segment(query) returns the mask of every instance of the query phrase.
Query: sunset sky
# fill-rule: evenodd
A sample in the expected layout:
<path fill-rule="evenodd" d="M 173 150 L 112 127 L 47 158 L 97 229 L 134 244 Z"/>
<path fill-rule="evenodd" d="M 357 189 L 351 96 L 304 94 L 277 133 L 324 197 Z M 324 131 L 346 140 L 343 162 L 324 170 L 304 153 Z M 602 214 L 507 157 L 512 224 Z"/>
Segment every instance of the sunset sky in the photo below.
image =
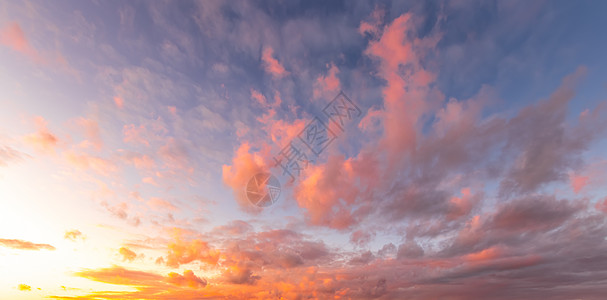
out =
<path fill-rule="evenodd" d="M 594 299 L 605 299 L 607 290 L 607 1 L 213 1 L 0 1 L 0 299 Z M 247 184 L 257 174 L 271 174 L 279 181 L 280 195 L 272 206 L 260 207 L 250 203 Z M 292 145 L 308 155 L 293 178 L 283 170 L 279 156 Z M 311 128 L 328 128 L 329 141 L 318 152 L 301 144 Z M 343 116 L 329 113 L 347 107 Z"/>

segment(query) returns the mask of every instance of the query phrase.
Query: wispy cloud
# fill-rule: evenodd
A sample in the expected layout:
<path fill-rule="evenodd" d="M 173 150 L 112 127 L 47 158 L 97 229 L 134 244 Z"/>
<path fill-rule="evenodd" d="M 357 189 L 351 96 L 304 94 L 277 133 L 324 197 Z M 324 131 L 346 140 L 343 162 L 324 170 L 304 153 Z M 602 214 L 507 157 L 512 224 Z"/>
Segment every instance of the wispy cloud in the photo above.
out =
<path fill-rule="evenodd" d="M 39 244 L 28 241 L 21 240 L 17 239 L 0 239 L 0 245 L 10 248 L 21 250 L 56 250 L 56 248 L 51 245 L 47 244 Z"/>

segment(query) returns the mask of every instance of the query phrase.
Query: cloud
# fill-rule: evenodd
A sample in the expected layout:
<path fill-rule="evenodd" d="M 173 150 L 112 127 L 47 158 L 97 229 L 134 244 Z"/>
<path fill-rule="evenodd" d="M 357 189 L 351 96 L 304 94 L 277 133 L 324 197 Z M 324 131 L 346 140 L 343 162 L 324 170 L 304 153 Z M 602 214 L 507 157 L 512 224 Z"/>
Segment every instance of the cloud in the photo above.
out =
<path fill-rule="evenodd" d="M 16 22 L 10 22 L 7 27 L 0 29 L 0 43 L 5 46 L 26 56 L 31 59 L 35 62 L 43 62 L 42 58 L 36 49 L 32 47 L 20 25 Z"/>
<path fill-rule="evenodd" d="M 198 288 L 204 288 L 207 284 L 206 280 L 202 279 L 198 277 L 190 270 L 185 270 L 183 275 L 176 273 L 172 272 L 168 274 L 168 282 L 178 286 L 186 286 L 197 289 Z"/>
<path fill-rule="evenodd" d="M 333 63 L 329 66 L 328 64 L 327 67 L 329 68 L 328 72 L 326 76 L 321 75 L 317 78 L 315 84 L 314 82 L 313 96 L 316 100 L 322 97 L 333 97 L 339 92 L 340 88 L 340 81 L 337 75 L 339 73 L 339 69 Z"/>
<path fill-rule="evenodd" d="M 122 285 L 145 286 L 154 285 L 162 282 L 163 276 L 152 273 L 141 271 L 130 270 L 115 266 L 110 268 L 105 268 L 93 270 L 87 269 L 75 273 L 77 276 L 101 282 Z"/>
<path fill-rule="evenodd" d="M 424 250 L 414 241 L 409 241 L 403 244 L 402 244 L 398 247 L 397 254 L 397 258 L 400 259 L 414 259 L 422 257 L 424 254 Z"/>
<path fill-rule="evenodd" d="M 30 156 L 26 154 L 12 148 L 12 147 L 4 145 L 0 145 L 0 166 L 6 166 L 10 163 L 13 162 L 17 162 L 21 161 L 26 158 Z"/>
<path fill-rule="evenodd" d="M 160 211 L 176 211 L 177 207 L 175 206 L 170 202 L 166 200 L 156 197 L 151 197 L 149 201 L 148 200 L 148 205 L 149 205 L 153 208 Z"/>
<path fill-rule="evenodd" d="M 226 270 L 222 275 L 229 283 L 238 284 L 255 284 L 261 277 L 253 274 L 253 271 L 247 268 L 242 268 L 238 266 L 232 266 Z"/>
<path fill-rule="evenodd" d="M 0 245 L 10 248 L 21 250 L 56 250 L 56 248 L 51 245 L 47 244 L 38 244 L 27 241 L 15 239 L 0 239 Z"/>
<path fill-rule="evenodd" d="M 176 268 L 182 265 L 197 261 L 212 265 L 216 264 L 220 256 L 220 252 L 210 247 L 208 243 L 199 239 L 195 239 L 190 241 L 185 241 L 178 237 L 174 242 L 172 242 L 167 245 L 168 253 L 165 260 L 167 266 Z"/>
<path fill-rule="evenodd" d="M 126 247 L 122 247 L 119 249 L 119 253 L 122 257 L 123 261 L 127 261 L 131 262 L 137 258 L 137 254 L 131 250 Z"/>
<path fill-rule="evenodd" d="M 104 292 L 95 292 L 89 295 L 78 297 L 83 299 L 106 298 L 139 299 L 207 299 L 219 296 L 215 293 L 202 290 L 206 285 L 206 280 L 195 275 L 193 271 L 189 270 L 185 270 L 182 275 L 172 272 L 165 276 L 150 272 L 126 269 L 119 266 L 113 266 L 109 268 L 93 269 L 85 269 L 76 273 L 74 275 L 95 281 L 112 284 L 131 286 L 136 290 L 134 291 Z M 61 299 L 63 297 L 53 297 Z"/>
<path fill-rule="evenodd" d="M 362 230 L 357 230 L 352 233 L 350 237 L 350 242 L 355 245 L 360 246 L 364 246 L 368 244 L 372 240 L 373 236 L 374 235 L 370 232 Z"/>
<path fill-rule="evenodd" d="M 19 284 L 17 288 L 19 289 L 17 290 L 24 291 L 31 291 L 31 286 L 24 284 Z"/>
<path fill-rule="evenodd" d="M 139 170 L 148 171 L 154 170 L 157 166 L 156 161 L 152 156 L 146 154 L 142 154 L 137 152 L 127 151 L 119 151 L 123 159 L 128 163 L 132 165 Z"/>
<path fill-rule="evenodd" d="M 53 152 L 60 142 L 59 138 L 48 130 L 47 125 L 47 121 L 42 117 L 36 117 L 34 121 L 37 128 L 37 132 L 24 137 L 25 142 L 29 144 L 38 150 L 46 153 Z"/>
<path fill-rule="evenodd" d="M 140 225 L 141 221 L 139 217 L 133 217 L 129 220 L 128 210 L 130 205 L 125 202 L 121 202 L 114 205 L 110 205 L 110 204 L 104 201 L 100 203 L 105 209 L 113 215 L 123 220 L 127 221 L 133 225 L 136 226 Z"/>
<path fill-rule="evenodd" d="M 67 162 L 76 167 L 82 170 L 86 170 L 90 169 L 101 175 L 105 176 L 109 176 L 114 173 L 118 172 L 119 168 L 113 161 L 100 157 L 83 153 L 78 153 L 72 150 L 69 150 L 64 153 Z"/>
<path fill-rule="evenodd" d="M 607 197 L 599 201 L 595 204 L 595 208 L 607 214 Z"/>
<path fill-rule="evenodd" d="M 115 96 L 113 99 L 114 103 L 116 106 L 116 107 L 120 109 L 124 108 L 124 99 L 118 96 Z"/>
<path fill-rule="evenodd" d="M 75 120 L 75 122 L 83 131 L 87 140 L 82 143 L 87 144 L 89 143 L 94 146 L 97 151 L 101 150 L 103 146 L 103 142 L 100 134 L 100 130 L 97 121 L 80 117 Z"/>
<path fill-rule="evenodd" d="M 83 234 L 78 230 L 69 230 L 71 231 L 66 231 L 64 235 L 64 238 L 72 241 L 77 241 L 75 240 L 80 239 L 84 240 L 85 238 Z"/>
<path fill-rule="evenodd" d="M 138 143 L 146 146 L 150 146 L 149 142 L 148 135 L 146 128 L 144 125 L 135 126 L 134 124 L 127 124 L 129 125 L 124 125 L 123 130 L 123 134 L 124 136 L 123 141 L 126 143 Z"/>
<path fill-rule="evenodd" d="M 507 175 L 501 182 L 501 194 L 523 193 L 533 191 L 546 183 L 564 179 L 566 169 L 572 167 L 576 156 L 583 151 L 590 140 L 571 135 L 565 123 L 567 105 L 574 95 L 574 88 L 576 84 L 586 72 L 586 67 L 580 67 L 572 74 L 564 78 L 560 87 L 547 99 L 536 105 L 532 105 L 525 108 L 514 118 L 509 121 L 508 132 L 508 150 L 516 152 L 516 163 L 509 168 Z"/>
<path fill-rule="evenodd" d="M 274 51 L 271 47 L 267 47 L 263 50 L 262 59 L 264 65 L 265 71 L 272 75 L 275 78 L 281 78 L 289 74 L 285 69 L 278 61 L 278 60 L 274 58 Z"/>
<path fill-rule="evenodd" d="M 259 154 L 250 152 L 251 146 L 245 142 L 239 146 L 232 161 L 232 165 L 223 165 L 222 168 L 223 182 L 233 189 L 237 202 L 241 208 L 251 212 L 260 211 L 249 202 L 244 193 L 244 190 L 249 180 L 255 175 L 264 171 L 268 170 L 268 165 L 263 157 Z"/>

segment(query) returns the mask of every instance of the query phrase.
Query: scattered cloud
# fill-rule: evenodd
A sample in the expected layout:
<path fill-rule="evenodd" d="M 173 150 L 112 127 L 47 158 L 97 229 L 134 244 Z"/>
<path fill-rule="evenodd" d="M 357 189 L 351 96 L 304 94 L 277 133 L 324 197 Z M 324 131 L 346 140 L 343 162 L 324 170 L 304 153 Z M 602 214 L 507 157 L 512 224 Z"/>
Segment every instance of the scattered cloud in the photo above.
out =
<path fill-rule="evenodd" d="M 56 248 L 51 245 L 47 244 L 39 244 L 27 241 L 15 239 L 0 239 L 0 245 L 10 248 L 21 250 L 56 250 Z"/>
<path fill-rule="evenodd" d="M 75 241 L 79 239 L 84 240 L 85 238 L 85 236 L 78 230 L 68 230 L 70 231 L 66 231 L 64 235 L 64 238 L 72 241 Z"/>

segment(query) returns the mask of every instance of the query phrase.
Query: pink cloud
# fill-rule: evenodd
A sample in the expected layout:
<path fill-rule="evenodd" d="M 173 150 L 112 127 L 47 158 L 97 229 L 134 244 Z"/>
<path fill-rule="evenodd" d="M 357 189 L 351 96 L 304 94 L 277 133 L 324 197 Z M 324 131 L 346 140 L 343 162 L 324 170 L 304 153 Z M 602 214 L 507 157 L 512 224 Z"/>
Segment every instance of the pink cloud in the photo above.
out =
<path fill-rule="evenodd" d="M 285 69 L 278 61 L 278 60 L 273 57 L 275 51 L 271 47 L 267 47 L 263 50 L 262 59 L 266 72 L 270 73 L 274 78 L 281 78 L 289 74 Z"/>
<path fill-rule="evenodd" d="M 84 132 L 85 136 L 87 139 L 84 144 L 92 144 L 98 151 L 102 149 L 103 145 L 103 142 L 101 138 L 99 126 L 97 121 L 80 117 L 74 121 Z"/>
<path fill-rule="evenodd" d="M 175 211 L 178 209 L 173 204 L 168 201 L 165 200 L 157 197 L 153 197 L 148 201 L 148 205 L 157 210 L 162 211 L 167 211 L 167 210 L 171 211 Z"/>
<path fill-rule="evenodd" d="M 37 132 L 24 137 L 25 142 L 31 145 L 38 150 L 49 153 L 50 152 L 54 152 L 55 148 L 59 145 L 60 141 L 58 137 L 55 134 L 51 133 L 47 127 L 47 121 L 42 117 L 35 117 L 35 123 L 37 128 Z"/>
<path fill-rule="evenodd" d="M 15 22 L 11 22 L 7 27 L 0 29 L 0 43 L 18 52 L 27 56 L 35 62 L 40 63 L 44 61 L 36 49 L 32 47 L 27 38 L 20 25 Z"/>
<path fill-rule="evenodd" d="M 246 141 L 240 145 L 236 152 L 231 165 L 223 165 L 222 170 L 223 182 L 233 189 L 237 201 L 241 208 L 251 212 L 260 211 L 248 201 L 244 193 L 244 189 L 251 178 L 258 173 L 269 170 L 268 160 L 258 153 L 250 153 L 251 147 Z"/>
<path fill-rule="evenodd" d="M 470 213 L 475 204 L 479 201 L 479 197 L 475 197 L 472 193 L 470 188 L 463 188 L 461 191 L 462 196 L 460 197 L 455 196 L 450 199 L 450 209 L 448 215 L 447 214 L 448 219 L 456 219 L 461 217 L 466 216 Z"/>
<path fill-rule="evenodd" d="M 65 157 L 67 161 L 72 165 L 80 169 L 85 170 L 91 169 L 97 173 L 104 176 L 108 176 L 118 171 L 119 167 L 112 161 L 104 158 L 83 153 L 77 153 L 72 150 L 65 152 Z"/>
<path fill-rule="evenodd" d="M 256 90 L 255 89 L 251 89 L 251 98 L 257 101 L 262 107 L 266 107 L 268 104 L 266 99 L 265 96 Z"/>
<path fill-rule="evenodd" d="M 421 40 L 409 37 L 408 33 L 412 32 L 413 26 L 411 19 L 412 15 L 404 14 L 397 18 L 390 24 L 383 28 L 381 36 L 376 40 L 372 40 L 364 53 L 379 60 L 380 64 L 379 75 L 388 82 L 383 90 L 385 111 L 383 116 L 384 136 L 382 143 L 389 152 L 391 160 L 395 161 L 400 160 L 413 150 L 417 142 L 418 136 L 418 122 L 424 113 L 428 111 L 431 103 L 442 99 L 442 95 L 428 86 L 434 81 L 435 75 L 424 69 L 419 62 L 420 58 L 424 51 L 431 51 L 437 40 L 432 36 Z M 404 73 L 400 66 L 410 66 Z"/>
<path fill-rule="evenodd" d="M 333 63 L 329 66 L 328 64 L 329 69 L 328 74 L 324 76 L 322 75 L 319 76 L 314 84 L 313 96 L 316 100 L 322 97 L 332 97 L 325 100 L 330 100 L 339 92 L 340 88 L 340 82 L 337 76 L 339 69 Z"/>
<path fill-rule="evenodd" d="M 599 201 L 595 204 L 595 208 L 607 214 L 607 197 L 600 201 Z"/>
<path fill-rule="evenodd" d="M 177 115 L 177 108 L 174 106 L 168 106 L 168 109 L 172 116 L 176 117 Z"/>
<path fill-rule="evenodd" d="M 120 96 L 115 96 L 113 99 L 115 105 L 120 109 L 124 108 L 124 102 L 123 98 L 119 97 Z"/>
<path fill-rule="evenodd" d="M 135 126 L 134 124 L 127 124 L 129 125 L 124 125 L 123 130 L 123 134 L 124 136 L 123 141 L 126 143 L 138 143 L 147 146 L 151 146 L 147 138 L 147 131 L 144 125 Z"/>
<path fill-rule="evenodd" d="M 338 229 L 345 229 L 356 223 L 356 217 L 351 213 L 351 208 L 356 202 L 360 192 L 356 187 L 349 183 L 355 179 L 354 167 L 351 160 L 345 160 L 340 156 L 330 156 L 327 164 L 322 166 L 309 166 L 305 171 L 305 176 L 295 188 L 294 192 L 295 198 L 299 206 L 306 209 L 306 215 L 310 223 L 316 225 L 320 225 Z"/>
<path fill-rule="evenodd" d="M 574 174 L 570 175 L 570 182 L 571 186 L 575 193 L 579 193 L 584 187 L 588 185 L 589 181 L 589 177 L 585 176 L 573 175 Z"/>

